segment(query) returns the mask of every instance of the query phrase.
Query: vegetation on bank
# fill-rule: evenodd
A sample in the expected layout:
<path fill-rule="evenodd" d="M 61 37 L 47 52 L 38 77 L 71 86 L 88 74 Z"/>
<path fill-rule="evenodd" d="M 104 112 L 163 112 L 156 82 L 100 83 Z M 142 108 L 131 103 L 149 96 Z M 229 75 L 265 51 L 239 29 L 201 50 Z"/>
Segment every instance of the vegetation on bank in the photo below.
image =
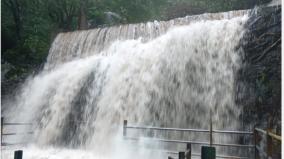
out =
<path fill-rule="evenodd" d="M 206 12 L 218 12 L 232 10 L 252 8 L 254 6 L 269 2 L 270 0 L 181 0 L 1 0 L 2 16 L 2 38 L 2 56 L 1 60 L 2 72 L 2 82 L 9 81 L 13 83 L 17 82 L 19 79 L 23 79 L 34 70 L 40 66 L 46 58 L 51 43 L 58 32 L 77 30 L 120 24 L 143 22 L 151 20 L 167 20 L 172 18 L 195 14 L 200 14 Z"/>

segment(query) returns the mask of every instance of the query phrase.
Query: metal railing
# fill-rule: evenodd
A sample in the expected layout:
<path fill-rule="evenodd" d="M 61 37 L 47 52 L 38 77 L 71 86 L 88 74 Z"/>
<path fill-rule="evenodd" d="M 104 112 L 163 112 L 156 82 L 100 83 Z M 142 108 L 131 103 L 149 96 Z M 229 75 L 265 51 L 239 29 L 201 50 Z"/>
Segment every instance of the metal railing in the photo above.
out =
<path fill-rule="evenodd" d="M 185 140 L 173 140 L 157 138 L 149 138 L 150 139 L 153 141 L 161 142 L 176 143 L 187 144 L 189 143 L 195 145 L 206 145 L 224 147 L 229 147 L 246 148 L 253 149 L 255 153 L 254 156 L 255 159 L 258 159 L 260 155 L 259 154 L 261 153 L 268 154 L 268 156 L 272 156 L 272 147 L 273 145 L 271 140 L 268 140 L 266 144 L 267 144 L 267 152 L 264 151 L 260 149 L 258 140 L 256 139 L 260 136 L 258 136 L 258 132 L 267 135 L 267 139 L 274 139 L 280 142 L 281 142 L 281 136 L 277 135 L 273 133 L 267 129 L 267 131 L 257 128 L 254 128 L 254 131 L 242 131 L 220 130 L 213 130 L 212 127 L 212 121 L 210 121 L 210 128 L 209 130 L 205 129 L 194 129 L 172 128 L 156 127 L 144 126 L 139 126 L 127 125 L 127 120 L 124 120 L 123 125 L 123 133 L 124 139 L 133 140 L 148 139 L 148 138 L 128 137 L 127 136 L 127 129 L 145 130 L 149 130 L 170 131 L 190 132 L 201 133 L 209 133 L 210 137 L 208 142 L 195 141 Z M 254 140 L 254 144 L 247 144 L 249 145 L 241 144 L 237 144 L 217 143 L 213 143 L 213 134 L 218 134 L 216 133 L 223 134 L 230 134 L 247 135 L 251 136 Z M 218 155 L 215 157 L 222 158 L 248 158 L 250 157 L 230 156 L 222 156 Z M 192 156 L 199 155 L 197 154 L 192 154 Z"/>
<path fill-rule="evenodd" d="M 263 156 L 266 158 L 279 158 L 280 156 L 272 157 L 278 152 L 275 152 L 275 150 L 277 147 L 278 145 L 280 148 L 282 140 L 281 136 L 278 135 L 273 133 L 270 128 L 266 128 L 268 129 L 266 131 L 262 129 L 258 128 L 256 128 L 254 129 L 255 137 L 255 159 L 257 159 L 262 158 L 259 156 Z M 261 148 L 260 144 L 262 143 L 260 141 L 262 140 L 261 135 L 265 136 L 266 141 L 267 142 L 263 144 L 266 146 L 266 150 Z M 281 149 L 279 152 L 281 156 L 281 151 Z M 276 142 L 276 146 L 275 144 Z"/>
<path fill-rule="evenodd" d="M 28 123 L 18 122 L 20 123 L 14 122 L 4 122 L 4 117 L 1 117 L 1 142 L 1 146 L 5 146 L 18 145 L 26 144 L 26 142 L 10 143 L 3 142 L 3 137 L 6 136 L 23 135 L 33 134 L 33 132 L 32 131 L 24 132 L 4 132 L 4 126 L 26 126 L 30 125 L 31 127 L 32 123 Z"/>
<path fill-rule="evenodd" d="M 163 142 L 174 143 L 187 144 L 189 143 L 195 145 L 200 145 L 226 147 L 230 147 L 245 148 L 254 149 L 255 145 L 234 144 L 220 143 L 213 143 L 213 134 L 229 134 L 248 135 L 253 136 L 255 132 L 245 131 L 241 131 L 221 130 L 213 130 L 212 123 L 212 121 L 210 121 L 210 128 L 209 130 L 205 129 L 192 129 L 172 128 L 155 127 L 145 126 L 139 126 L 127 125 L 127 120 L 124 120 L 123 125 L 123 135 L 125 139 L 132 140 L 140 140 L 141 138 L 135 137 L 127 137 L 127 129 L 147 130 L 151 130 L 168 131 L 174 131 L 187 132 L 204 133 L 208 133 L 209 135 L 209 142 L 196 141 L 186 140 L 174 140 L 155 138 L 150 139 L 153 141 Z M 233 156 L 222 156 L 218 155 L 215 157 L 222 158 L 230 158 Z M 234 156 L 234 158 L 247 158 L 249 157 L 244 157 Z M 194 156 L 199 154 L 192 154 Z M 146 138 L 142 138 L 143 139 L 148 139 Z"/>
<path fill-rule="evenodd" d="M 224 147 L 230 147 L 245 148 L 254 149 L 255 155 L 255 159 L 259 159 L 261 155 L 262 156 L 269 157 L 273 155 L 275 146 L 274 143 L 277 142 L 280 146 L 282 141 L 282 137 L 272 132 L 272 130 L 268 128 L 265 130 L 255 127 L 253 132 L 247 131 L 242 131 L 220 130 L 213 130 L 212 125 L 212 121 L 210 121 L 210 130 L 204 129 L 194 129 L 172 128 L 157 127 L 143 126 L 139 126 L 127 125 L 127 120 L 124 120 L 123 127 L 123 135 L 125 139 L 134 140 L 139 140 L 142 138 L 132 137 L 127 137 L 127 129 L 146 130 L 172 131 L 188 132 L 203 133 L 209 133 L 210 137 L 209 142 L 177 140 L 173 140 L 157 138 L 151 138 L 151 140 L 159 142 L 178 143 L 185 144 L 190 143 L 194 145 L 206 145 Z M 248 135 L 254 138 L 254 144 L 245 145 L 241 144 L 235 144 L 217 143 L 213 143 L 213 134 L 227 134 Z M 23 144 L 27 143 L 3 143 L 3 136 L 24 135 L 33 134 L 33 131 L 23 132 L 3 132 L 5 126 L 23 126 L 32 125 L 32 123 L 14 122 L 4 122 L 4 118 L 1 116 L 1 146 L 5 146 Z M 264 150 L 261 148 L 260 143 L 261 135 L 265 137 L 266 141 L 265 146 L 266 144 L 266 149 Z M 229 156 L 223 156 L 219 158 L 229 158 Z M 241 158 L 248 158 L 246 157 L 238 157 Z"/>

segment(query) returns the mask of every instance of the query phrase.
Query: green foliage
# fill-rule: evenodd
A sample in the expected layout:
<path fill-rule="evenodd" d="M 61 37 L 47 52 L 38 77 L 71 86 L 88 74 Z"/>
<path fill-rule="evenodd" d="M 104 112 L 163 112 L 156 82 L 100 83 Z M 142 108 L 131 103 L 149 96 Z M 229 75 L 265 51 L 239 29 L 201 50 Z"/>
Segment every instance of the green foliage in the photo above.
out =
<path fill-rule="evenodd" d="M 76 20 L 78 12 L 79 12 L 80 0 L 46 0 L 45 5 L 47 9 L 47 14 L 51 21 L 57 25 L 57 27 L 66 31 L 75 29 L 76 28 L 72 25 L 74 20 Z"/>

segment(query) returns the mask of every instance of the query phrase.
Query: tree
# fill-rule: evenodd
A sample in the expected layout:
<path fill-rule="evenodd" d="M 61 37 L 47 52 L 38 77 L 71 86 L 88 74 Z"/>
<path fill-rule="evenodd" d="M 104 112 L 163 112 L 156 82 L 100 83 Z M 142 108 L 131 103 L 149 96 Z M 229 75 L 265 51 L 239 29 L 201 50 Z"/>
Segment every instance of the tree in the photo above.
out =
<path fill-rule="evenodd" d="M 80 6 L 80 0 L 47 0 L 46 3 L 48 10 L 48 14 L 52 21 L 57 24 L 59 28 L 63 29 L 63 31 L 69 31 L 76 28 L 73 25 L 73 24 L 77 17 L 79 9 L 78 6 Z"/>
<path fill-rule="evenodd" d="M 15 25 L 16 30 L 15 30 L 18 40 L 22 39 L 21 38 L 22 26 L 22 8 L 18 0 L 3 0 L 4 3 L 7 8 L 9 8 L 9 9 L 13 16 L 13 18 Z"/>
<path fill-rule="evenodd" d="M 86 0 L 81 0 L 80 3 L 80 8 L 78 18 L 78 29 L 80 30 L 84 29 L 88 29 L 87 14 L 87 7 L 88 1 Z"/>

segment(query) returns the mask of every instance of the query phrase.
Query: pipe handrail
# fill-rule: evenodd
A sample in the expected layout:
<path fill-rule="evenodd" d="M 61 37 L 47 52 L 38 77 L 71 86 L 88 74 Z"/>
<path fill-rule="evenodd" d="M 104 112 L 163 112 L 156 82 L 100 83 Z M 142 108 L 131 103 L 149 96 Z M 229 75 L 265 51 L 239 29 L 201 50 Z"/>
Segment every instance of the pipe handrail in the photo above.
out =
<path fill-rule="evenodd" d="M 264 136 L 267 132 L 266 131 L 259 128 L 255 128 L 255 130 L 264 134 Z"/>
<path fill-rule="evenodd" d="M 20 132 L 18 133 L 4 133 L 1 135 L 5 136 L 18 135 L 24 135 L 28 134 L 32 134 L 35 132 Z"/>
<path fill-rule="evenodd" d="M 248 159 L 248 157 L 244 157 L 232 156 L 220 155 L 216 155 L 216 158 L 222 158 L 235 159 Z M 201 156 L 201 155 L 196 153 L 192 153 L 192 156 Z"/>
<path fill-rule="evenodd" d="M 282 140 L 281 136 L 274 134 L 274 133 L 269 131 L 268 134 L 269 136 L 279 141 L 283 141 Z M 267 131 L 264 130 L 259 128 L 255 128 L 256 131 L 260 132 L 265 135 L 267 135 Z"/>
<path fill-rule="evenodd" d="M 3 125 L 34 125 L 31 123 L 3 123 Z"/>
<path fill-rule="evenodd" d="M 216 155 L 216 158 L 222 158 L 237 159 L 248 159 L 248 157 L 244 157 L 234 156 L 220 155 Z M 173 154 L 177 155 L 178 153 L 178 151 L 163 151 L 169 154 Z M 197 153 L 193 153 L 190 155 L 195 156 L 201 156 L 201 155 Z"/>
<path fill-rule="evenodd" d="M 188 141 L 182 140 L 171 140 L 156 138 L 148 138 L 142 137 L 144 138 L 130 137 L 124 137 L 125 139 L 134 140 L 148 139 L 154 141 L 164 142 L 177 143 L 188 143 L 200 145 L 210 145 L 210 143 L 206 142 L 197 141 L 193 141 L 187 140 Z M 239 147 L 253 148 L 256 146 L 254 145 L 248 145 L 232 144 L 226 144 L 216 143 L 212 143 L 212 145 L 217 146 L 222 146 Z"/>
<path fill-rule="evenodd" d="M 166 128 L 158 127 L 142 126 L 127 126 L 124 128 L 135 129 L 144 129 L 157 130 L 161 130 L 176 131 L 186 131 L 191 132 L 189 131 L 194 132 L 204 132 L 208 133 L 210 132 L 209 130 L 201 129 L 191 129 L 175 128 Z"/>
<path fill-rule="evenodd" d="M 28 142 L 24 143 L 25 142 L 21 143 L 6 143 L 4 142 L 0 145 L 2 146 L 6 146 L 19 145 L 24 145 L 28 144 Z"/>
<path fill-rule="evenodd" d="M 271 132 L 268 132 L 268 135 L 274 139 L 279 140 L 277 141 L 282 141 L 281 136 L 275 134 Z"/>
<path fill-rule="evenodd" d="M 212 130 L 213 133 L 221 133 L 236 134 L 241 134 L 245 135 L 245 134 L 249 135 L 253 135 L 255 133 L 248 131 L 239 131 L 225 130 Z"/>
<path fill-rule="evenodd" d="M 124 128 L 135 129 L 143 129 L 158 130 L 175 131 L 179 131 L 196 132 L 200 132 L 209 133 L 210 131 L 211 130 L 201 129 L 191 129 L 175 128 L 168 128 L 158 127 L 142 126 L 127 126 Z M 253 135 L 253 132 L 247 131 L 239 131 L 223 130 L 212 130 L 213 133 L 220 133 L 237 134 L 246 134 Z"/>
<path fill-rule="evenodd" d="M 249 159 L 249 157 L 240 156 L 236 156 L 220 155 L 216 155 L 216 158 L 221 158 L 236 159 Z M 151 149 L 151 151 L 158 151 L 164 153 L 176 155 L 178 155 L 179 151 L 160 149 Z M 191 153 L 192 156 L 201 156 L 201 154 L 195 153 Z"/>
<path fill-rule="evenodd" d="M 144 139 L 149 140 L 163 142 L 178 143 L 185 143 L 198 144 L 196 145 L 200 144 L 209 145 L 209 144 L 208 142 L 194 141 L 186 140 L 188 141 L 182 140 L 171 140 L 156 138 L 150 138 L 142 137 L 144 138 L 130 137 L 124 137 L 124 138 L 129 140 L 133 140 L 137 141 L 135 140 L 140 140 Z"/>

